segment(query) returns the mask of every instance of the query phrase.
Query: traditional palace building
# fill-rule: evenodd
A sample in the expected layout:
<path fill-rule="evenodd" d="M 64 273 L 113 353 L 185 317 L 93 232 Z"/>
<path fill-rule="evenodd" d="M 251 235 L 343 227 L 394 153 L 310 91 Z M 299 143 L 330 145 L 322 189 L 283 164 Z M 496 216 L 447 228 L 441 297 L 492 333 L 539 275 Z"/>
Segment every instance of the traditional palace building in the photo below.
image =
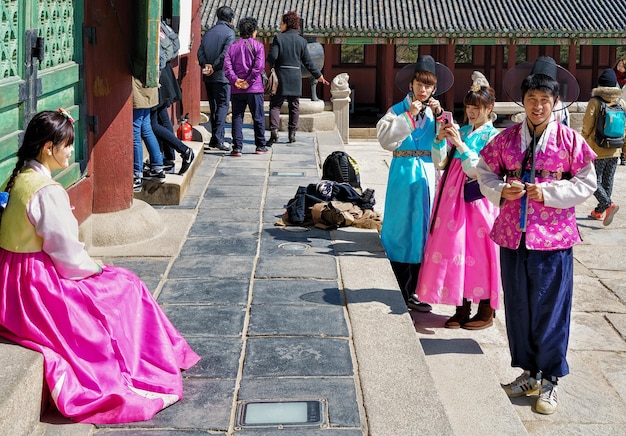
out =
<path fill-rule="evenodd" d="M 456 78 L 454 89 L 444 96 L 445 103 L 460 105 L 469 84 L 472 70 L 481 70 L 496 90 L 499 100 L 507 100 L 501 84 L 506 70 L 518 63 L 544 55 L 553 57 L 578 78 L 581 86 L 580 100 L 587 100 L 598 76 L 604 68 L 613 66 L 618 55 L 626 55 L 626 6 L 612 0 L 440 0 L 408 0 L 400 2 L 384 0 L 235 0 L 228 2 L 221 0 L 203 0 L 201 13 L 203 26 L 210 27 L 215 21 L 215 11 L 219 5 L 228 4 L 235 12 L 235 20 L 249 15 L 259 20 L 259 37 L 268 45 L 279 28 L 280 15 L 289 10 L 294 10 L 302 17 L 302 32 L 305 37 L 314 39 L 323 44 L 325 53 L 324 74 L 329 79 L 342 72 L 349 74 L 356 105 L 370 107 L 382 111 L 402 97 L 402 92 L 393 86 L 394 75 L 406 62 L 414 62 L 417 54 L 429 54 L 452 69 Z M 323 91 L 324 100 L 331 98 L 327 86 Z"/>

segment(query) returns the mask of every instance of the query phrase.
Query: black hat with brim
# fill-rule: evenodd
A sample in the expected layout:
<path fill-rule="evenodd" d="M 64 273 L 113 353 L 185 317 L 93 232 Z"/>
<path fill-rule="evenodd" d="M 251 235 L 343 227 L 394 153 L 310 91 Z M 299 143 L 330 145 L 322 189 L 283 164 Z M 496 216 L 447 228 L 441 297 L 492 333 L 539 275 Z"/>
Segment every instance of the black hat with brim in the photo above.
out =
<path fill-rule="evenodd" d="M 448 67 L 433 60 L 432 56 L 426 55 L 420 55 L 417 59 L 416 63 L 406 65 L 396 74 L 395 81 L 396 86 L 403 92 L 408 92 L 408 84 L 410 83 L 417 72 L 425 71 L 433 73 L 437 78 L 436 91 L 435 89 L 434 95 L 441 95 L 448 91 L 452 86 L 454 82 L 454 76 Z"/>
<path fill-rule="evenodd" d="M 521 83 L 529 76 L 535 74 L 544 74 L 559 82 L 560 88 L 560 99 L 567 107 L 578 99 L 580 92 L 579 85 L 575 77 L 572 73 L 558 65 L 551 57 L 543 56 L 532 62 L 527 62 L 517 65 L 506 72 L 503 82 L 504 89 L 509 98 L 513 101 L 522 106 L 522 98 Z"/>

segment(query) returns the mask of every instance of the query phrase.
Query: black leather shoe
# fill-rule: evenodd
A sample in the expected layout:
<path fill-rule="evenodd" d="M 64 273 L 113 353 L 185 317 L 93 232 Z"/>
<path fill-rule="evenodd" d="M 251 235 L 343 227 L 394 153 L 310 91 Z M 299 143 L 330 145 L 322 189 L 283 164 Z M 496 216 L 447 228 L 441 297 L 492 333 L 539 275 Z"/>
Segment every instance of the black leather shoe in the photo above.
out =
<path fill-rule="evenodd" d="M 291 130 L 290 129 L 288 139 L 289 137 L 289 142 L 292 143 L 296 142 L 295 131 L 296 130 Z"/>
<path fill-rule="evenodd" d="M 278 130 L 276 129 L 271 129 L 271 134 L 269 139 L 266 143 L 266 147 L 271 147 L 278 139 Z"/>

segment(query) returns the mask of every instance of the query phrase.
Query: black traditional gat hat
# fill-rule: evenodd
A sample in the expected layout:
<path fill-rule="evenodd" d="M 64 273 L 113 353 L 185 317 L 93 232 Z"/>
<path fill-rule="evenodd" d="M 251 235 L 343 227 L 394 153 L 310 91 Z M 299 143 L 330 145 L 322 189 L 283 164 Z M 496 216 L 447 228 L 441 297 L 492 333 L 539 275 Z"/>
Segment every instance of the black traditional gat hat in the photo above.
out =
<path fill-rule="evenodd" d="M 522 98 L 521 84 L 529 75 L 543 74 L 559 82 L 560 88 L 560 100 L 568 106 L 578 99 L 580 92 L 579 84 L 574 76 L 567 70 L 558 65 L 553 58 L 546 56 L 541 56 L 533 62 L 527 62 L 517 65 L 511 69 L 505 74 L 503 83 L 504 89 L 509 98 L 521 106 L 523 106 L 521 102 Z"/>
<path fill-rule="evenodd" d="M 417 72 L 430 72 L 437 77 L 436 89 L 433 95 L 441 95 L 450 89 L 454 82 L 454 77 L 449 68 L 442 64 L 435 61 L 431 55 L 420 55 L 417 59 L 416 63 L 407 65 L 400 70 L 396 75 L 395 82 L 396 86 L 402 91 L 406 93 L 408 86 Z"/>

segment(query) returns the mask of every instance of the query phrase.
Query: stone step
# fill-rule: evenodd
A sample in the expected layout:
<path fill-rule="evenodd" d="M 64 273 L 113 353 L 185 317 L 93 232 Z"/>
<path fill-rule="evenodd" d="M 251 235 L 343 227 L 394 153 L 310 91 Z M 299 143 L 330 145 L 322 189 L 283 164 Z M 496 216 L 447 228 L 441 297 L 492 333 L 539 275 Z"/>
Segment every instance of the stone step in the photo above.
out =
<path fill-rule="evenodd" d="M 425 325 L 433 326 L 442 322 L 433 320 L 439 316 L 432 313 L 414 315 L 418 320 L 416 324 L 421 345 L 425 355 L 429 372 L 433 380 L 433 388 L 440 397 L 455 434 L 476 435 L 494 434 L 494 428 L 499 435 L 520 435 L 527 434 L 527 430 L 517 414 L 511 401 L 502 389 L 497 373 L 485 353 L 502 350 L 503 340 L 497 319 L 493 327 L 478 332 L 438 328 L 436 336 L 424 333 L 427 329 Z M 483 350 L 477 339 L 471 334 L 483 336 L 494 343 L 494 350 Z M 444 306 L 437 306 L 437 310 Z"/>
<path fill-rule="evenodd" d="M 25 348 L 0 338 L 0 435 L 11 435 L 15 436 L 30 435 L 39 423 L 43 388 L 43 356 L 39 353 Z"/>
<path fill-rule="evenodd" d="M 196 170 L 200 166 L 204 153 L 203 144 L 199 135 L 195 135 L 200 140 L 194 141 L 183 141 L 194 150 L 195 157 L 190 167 L 184 175 L 178 175 L 177 173 L 181 165 L 181 157 L 177 154 L 175 164 L 175 174 L 166 174 L 165 182 L 161 183 L 149 180 L 144 181 L 142 192 L 134 193 L 134 198 L 145 202 L 151 205 L 177 205 L 181 204 L 188 186 Z M 143 154 L 147 156 L 147 151 Z"/>

